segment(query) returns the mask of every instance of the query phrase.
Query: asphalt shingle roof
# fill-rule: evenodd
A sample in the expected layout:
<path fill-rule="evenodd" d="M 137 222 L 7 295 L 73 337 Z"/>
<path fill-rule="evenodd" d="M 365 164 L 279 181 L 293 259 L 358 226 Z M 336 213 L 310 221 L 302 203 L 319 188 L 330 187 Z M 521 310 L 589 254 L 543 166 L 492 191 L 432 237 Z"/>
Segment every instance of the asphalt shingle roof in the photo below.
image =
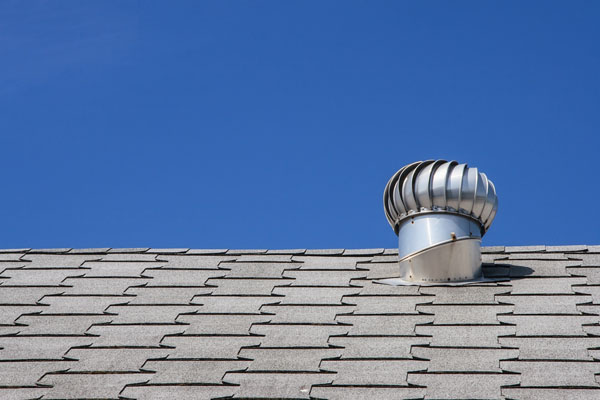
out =
<path fill-rule="evenodd" d="M 342 250 L 273 250 L 99 249 L 0 250 L 0 399 L 44 398 L 205 399 L 215 398 L 420 399 L 600 399 L 600 246 L 520 247 L 483 247 L 484 272 L 504 280 L 464 286 L 386 286 L 372 280 L 397 275 L 397 257 L 393 249 Z"/>

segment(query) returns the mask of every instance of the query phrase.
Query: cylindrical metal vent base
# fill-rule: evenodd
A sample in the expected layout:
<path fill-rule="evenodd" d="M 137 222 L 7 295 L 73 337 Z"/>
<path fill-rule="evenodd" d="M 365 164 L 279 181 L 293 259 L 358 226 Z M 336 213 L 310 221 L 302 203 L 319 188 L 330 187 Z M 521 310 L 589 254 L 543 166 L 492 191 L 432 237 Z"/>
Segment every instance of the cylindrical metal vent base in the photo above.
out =
<path fill-rule="evenodd" d="M 470 281 L 480 279 L 482 276 L 481 264 L 480 239 L 461 239 L 434 246 L 406 258 L 400 262 L 400 279 L 409 282 L 420 283 Z"/>

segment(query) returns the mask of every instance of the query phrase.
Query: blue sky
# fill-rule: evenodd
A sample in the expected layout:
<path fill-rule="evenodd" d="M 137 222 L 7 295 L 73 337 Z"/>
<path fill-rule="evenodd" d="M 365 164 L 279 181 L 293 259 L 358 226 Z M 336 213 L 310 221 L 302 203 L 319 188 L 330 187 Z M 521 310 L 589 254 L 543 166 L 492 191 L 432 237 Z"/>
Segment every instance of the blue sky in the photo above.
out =
<path fill-rule="evenodd" d="M 381 197 L 388 178 L 403 165 L 421 159 L 453 159 L 480 168 L 495 182 L 500 202 L 498 216 L 484 240 L 485 245 L 600 244 L 600 138 L 600 3 L 591 1 L 405 2 L 259 1 L 141 2 L 127 1 L 0 2 L 0 165 L 3 183 L 0 199 L 0 247 L 140 247 L 249 248 L 331 248 L 396 247 L 396 237 L 385 220 Z"/>

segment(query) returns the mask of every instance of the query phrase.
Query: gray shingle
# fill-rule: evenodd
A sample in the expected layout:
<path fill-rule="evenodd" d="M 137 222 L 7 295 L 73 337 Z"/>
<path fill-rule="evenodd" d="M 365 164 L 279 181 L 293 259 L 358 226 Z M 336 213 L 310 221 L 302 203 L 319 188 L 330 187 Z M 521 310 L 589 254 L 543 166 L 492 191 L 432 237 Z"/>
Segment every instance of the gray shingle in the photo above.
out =
<path fill-rule="evenodd" d="M 481 248 L 481 252 L 484 253 L 504 253 L 505 250 L 505 246 L 482 246 Z"/>
<path fill-rule="evenodd" d="M 212 278 L 207 280 L 206 284 L 212 286 L 217 286 L 213 289 L 212 294 L 217 295 L 262 295 L 266 296 L 270 295 L 275 287 L 280 286 L 288 285 L 293 281 L 290 279 L 246 279 L 228 278 L 224 279 Z"/>
<path fill-rule="evenodd" d="M 182 314 L 191 313 L 195 313 L 199 311 L 201 306 L 197 305 L 125 305 L 123 306 L 110 306 L 107 310 L 108 313 L 118 314 L 112 317 L 112 322 L 117 324 L 168 323 L 174 323 L 177 317 Z"/>
<path fill-rule="evenodd" d="M 410 313 L 417 314 L 417 305 L 433 301 L 433 296 L 418 295 L 398 296 L 365 296 L 346 296 L 341 300 L 345 304 L 351 304 L 355 305 L 354 314 L 382 314 L 405 313 Z"/>
<path fill-rule="evenodd" d="M 433 322 L 433 317 L 425 315 L 367 315 L 363 316 L 343 315 L 336 318 L 337 323 L 352 324 L 349 328 L 350 335 L 411 335 L 415 333 L 415 324 L 427 324 Z"/>
<path fill-rule="evenodd" d="M 234 359 L 238 356 L 238 352 L 244 347 L 257 346 L 261 344 L 261 337 L 255 336 L 204 336 L 181 335 L 179 336 L 165 336 L 160 345 L 176 347 L 173 349 L 169 349 L 169 358 L 181 359 L 179 358 L 196 359 L 205 358 L 209 359 L 222 358 Z"/>
<path fill-rule="evenodd" d="M 0 361 L 0 386 L 35 386 L 37 381 L 46 373 L 50 372 L 67 370 L 73 363 L 68 361 Z"/>
<path fill-rule="evenodd" d="M 400 271 L 399 266 L 397 262 L 393 263 L 377 263 L 359 264 L 359 268 L 368 268 L 369 270 L 367 276 L 368 279 L 379 279 L 397 277 L 400 275 Z"/>
<path fill-rule="evenodd" d="M 111 305 L 128 303 L 131 298 L 127 296 L 107 296 L 103 295 L 97 296 L 83 296 L 61 295 L 59 296 L 46 296 L 40 300 L 40 304 L 46 304 L 49 306 L 43 308 L 42 313 L 45 314 L 103 314 Z"/>
<path fill-rule="evenodd" d="M 329 344 L 342 347 L 341 353 L 343 358 L 411 358 L 411 347 L 415 345 L 428 345 L 431 339 L 427 337 L 405 336 L 374 336 L 370 337 L 364 336 L 334 336 L 329 338 Z"/>
<path fill-rule="evenodd" d="M 150 263 L 120 262 L 104 262 L 100 261 L 98 262 L 94 261 L 92 262 L 87 262 L 83 264 L 83 268 L 86 268 L 85 273 L 85 277 L 140 277 L 146 269 L 157 265 Z"/>
<path fill-rule="evenodd" d="M 291 305 L 263 305 L 259 311 L 270 314 L 271 321 L 274 323 L 314 323 L 318 324 L 325 323 L 335 323 L 335 315 L 349 313 L 354 310 L 354 306 L 306 305 L 295 306 Z"/>
<path fill-rule="evenodd" d="M 208 296 L 197 296 L 193 298 L 193 303 L 200 304 L 199 311 L 201 313 L 258 313 L 262 306 L 266 304 L 277 304 L 281 298 L 276 296 Z"/>
<path fill-rule="evenodd" d="M 74 295 L 120 295 L 125 294 L 126 289 L 130 287 L 145 285 L 150 280 L 147 278 L 124 278 L 94 277 L 90 278 L 84 277 L 79 278 L 66 278 L 63 283 L 66 286 L 60 288 L 65 294 Z M 47 293 L 51 295 L 55 293 Z"/>
<path fill-rule="evenodd" d="M 442 287 L 419 287 L 419 293 L 429 295 L 434 295 L 433 304 L 498 304 L 494 296 L 501 293 L 509 293 L 512 288 L 504 286 L 486 286 L 470 285 L 468 286 L 460 286 L 452 287 L 448 286 Z"/>
<path fill-rule="evenodd" d="M 600 285 L 589 285 L 585 286 L 573 286 L 572 288 L 575 293 L 588 294 L 592 296 L 592 302 L 595 304 L 600 304 Z"/>
<path fill-rule="evenodd" d="M 348 286 L 351 279 L 366 278 L 367 274 L 367 271 L 355 270 L 287 270 L 283 273 L 283 277 L 296 279 L 292 283 L 293 286 Z"/>
<path fill-rule="evenodd" d="M 151 248 L 147 250 L 147 253 L 154 254 L 183 254 L 189 251 L 191 249 L 187 248 Z"/>
<path fill-rule="evenodd" d="M 245 254 L 238 257 L 236 261 L 240 263 L 292 263 L 292 254 L 281 254 L 277 255 L 273 254 Z"/>
<path fill-rule="evenodd" d="M 223 270 L 209 269 L 202 270 L 198 269 L 156 269 L 146 270 L 143 275 L 154 278 L 150 280 L 148 286 L 204 286 L 210 278 L 225 276 L 226 271 Z"/>
<path fill-rule="evenodd" d="M 208 254 L 223 254 L 227 253 L 228 249 L 190 249 L 186 254 L 190 255 L 191 254 L 205 255 Z"/>
<path fill-rule="evenodd" d="M 153 385 L 127 386 L 121 394 L 121 397 L 126 399 L 155 400 L 175 399 L 180 400 L 207 400 L 217 398 L 232 396 L 237 388 L 236 386 L 228 385 Z"/>
<path fill-rule="evenodd" d="M 234 360 L 151 360 L 144 363 L 143 370 L 157 372 L 150 378 L 149 383 L 166 383 L 170 384 L 183 383 L 220 383 L 226 372 L 240 371 L 246 368 L 250 363 L 250 361 Z"/>
<path fill-rule="evenodd" d="M 500 295 L 495 298 L 500 302 L 514 305 L 514 314 L 578 314 L 577 305 L 592 301 L 592 296 L 578 295 L 566 295 L 521 295 L 517 296 L 505 295 Z"/>
<path fill-rule="evenodd" d="M 513 253 L 508 255 L 507 259 L 512 260 L 531 260 L 529 261 L 540 260 L 538 261 L 544 260 L 549 267 L 551 265 L 545 260 L 558 260 L 562 261 L 564 260 L 568 260 L 568 257 L 564 254 L 560 253 Z M 507 262 L 511 264 L 513 262 Z"/>
<path fill-rule="evenodd" d="M 600 284 L 600 268 L 596 267 L 568 267 L 568 272 L 573 275 L 580 276 L 585 276 L 587 279 L 587 283 L 592 284 Z"/>
<path fill-rule="evenodd" d="M 582 386 L 598 386 L 595 380 L 594 374 L 600 373 L 600 363 L 589 361 L 502 361 L 500 364 L 502 369 L 521 373 L 520 380 L 521 386 L 547 387 L 561 387 L 569 386 L 573 387 Z"/>
<path fill-rule="evenodd" d="M 194 315 L 181 315 L 177 318 L 177 322 L 189 324 L 186 328 L 186 334 L 198 334 L 217 335 L 221 334 L 244 335 L 249 333 L 250 326 L 255 323 L 261 323 L 270 321 L 270 316 L 266 315 L 255 315 L 225 314 L 198 314 Z"/>
<path fill-rule="evenodd" d="M 600 337 L 583 336 L 581 337 L 506 337 L 498 338 L 501 346 L 519 348 L 519 359 L 528 360 L 592 360 L 587 348 L 600 347 Z"/>
<path fill-rule="evenodd" d="M 237 256 L 215 255 L 179 255 L 175 256 L 167 255 L 158 255 L 156 258 L 160 265 L 164 265 L 170 269 L 176 269 L 180 268 L 187 269 L 217 269 L 220 264 L 234 261 L 238 258 Z"/>
<path fill-rule="evenodd" d="M 323 370 L 337 372 L 335 377 L 333 383 L 337 385 L 401 385 L 408 386 L 406 379 L 408 371 L 419 371 L 426 370 L 428 364 L 426 361 L 412 360 L 325 360 L 320 363 Z"/>
<path fill-rule="evenodd" d="M 347 334 L 350 327 L 341 325 L 315 325 L 293 324 L 259 324 L 251 326 L 250 333 L 258 335 L 264 335 L 265 337 L 261 338 L 261 347 L 327 347 L 329 335 L 342 335 Z"/>
<path fill-rule="evenodd" d="M 269 249 L 268 251 L 267 249 L 267 254 L 272 255 L 270 254 L 277 255 L 282 254 L 299 255 L 303 254 L 308 250 L 306 249 Z"/>
<path fill-rule="evenodd" d="M 499 347 L 498 340 L 498 336 L 514 335 L 516 330 L 515 326 L 501 325 L 423 325 L 415 327 L 415 331 L 417 335 L 421 335 L 432 336 L 431 342 L 431 346 L 473 347 Z"/>
<path fill-rule="evenodd" d="M 44 399 L 70 399 L 93 398 L 118 398 L 120 392 L 126 384 L 141 383 L 146 381 L 153 375 L 144 373 L 118 373 L 102 374 L 80 373 L 64 373 L 60 374 L 49 374 L 44 376 L 40 381 L 41 384 L 52 386 L 44 397 Z"/>
<path fill-rule="evenodd" d="M 231 263 L 222 263 L 221 268 L 231 270 L 226 273 L 226 277 L 243 278 L 281 278 L 285 269 L 290 269 L 299 268 L 301 264 L 299 263 L 244 263 L 235 262 Z"/>
<path fill-rule="evenodd" d="M 113 318 L 109 315 L 29 315 L 27 316 L 22 316 L 15 322 L 26 325 L 18 327 L 21 334 L 28 335 L 83 335 L 91 325 L 101 323 L 109 323 Z"/>
<path fill-rule="evenodd" d="M 2 285 L 17 286 L 58 286 L 64 280 L 69 277 L 83 276 L 89 270 L 72 268 L 66 269 L 52 268 L 54 269 L 29 269 L 5 270 L 1 276 L 10 278 L 5 281 Z"/>
<path fill-rule="evenodd" d="M 237 389 L 235 397 L 250 398 L 260 398 L 266 395 L 272 398 L 277 398 L 282 399 L 287 398 L 296 399 L 301 398 L 305 399 L 309 398 L 309 393 L 312 385 L 331 383 L 335 374 L 322 372 L 320 373 L 284 373 L 262 372 L 247 372 L 243 373 L 226 373 L 224 380 L 225 382 L 240 385 Z"/>
<path fill-rule="evenodd" d="M 383 253 L 385 249 L 383 248 L 377 248 L 373 249 L 345 249 L 343 255 L 346 256 L 372 256 L 376 255 L 383 254 Z"/>
<path fill-rule="evenodd" d="M 70 252 L 71 248 L 49 248 L 47 249 L 32 249 L 27 252 L 30 254 L 57 254 Z"/>
<path fill-rule="evenodd" d="M 418 286 L 394 286 L 383 284 L 373 282 L 375 281 L 364 279 L 356 279 L 351 281 L 351 285 L 354 286 L 360 287 L 360 295 L 401 295 L 418 294 L 419 288 Z"/>
<path fill-rule="evenodd" d="M 570 294 L 574 293 L 571 287 L 573 285 L 577 285 L 586 284 L 586 278 L 572 277 L 566 277 L 564 278 L 527 278 L 511 280 L 512 289 L 511 294 Z"/>
<path fill-rule="evenodd" d="M 60 336 L 4 336 L 0 338 L 0 360 L 25 360 L 29 359 L 36 360 L 61 360 L 70 347 L 92 345 L 92 338 L 86 337 Z"/>
<path fill-rule="evenodd" d="M 429 347 L 413 347 L 412 351 L 412 355 L 419 358 L 430 360 L 427 366 L 427 372 L 502 372 L 499 360 L 515 358 L 520 354 L 518 350 L 494 348 L 451 348 Z"/>
<path fill-rule="evenodd" d="M 499 315 L 498 320 L 504 323 L 511 324 L 516 324 L 516 334 L 519 336 L 538 336 L 542 335 L 547 336 L 580 336 L 584 335 L 582 324 L 596 323 L 598 320 L 598 316 L 572 315 Z"/>
<path fill-rule="evenodd" d="M 163 358 L 168 356 L 170 352 L 168 349 L 136 348 L 99 348 L 90 347 L 86 348 L 77 348 L 69 350 L 65 357 L 77 360 L 68 371 L 75 372 L 106 371 L 116 372 L 114 371 L 138 371 L 147 360 L 153 358 Z"/>
<path fill-rule="evenodd" d="M 416 310 L 421 313 L 434 314 L 433 320 L 434 324 L 499 324 L 496 316 L 499 314 L 512 312 L 513 306 L 507 305 L 471 305 L 467 307 L 460 305 L 449 305 L 444 304 L 440 305 L 417 305 Z"/>
<path fill-rule="evenodd" d="M 0 288 L 0 304 L 12 304 L 35 305 L 44 295 L 61 294 L 67 289 L 63 287 L 13 287 L 2 285 Z"/>
<path fill-rule="evenodd" d="M 281 304 L 307 304 L 311 305 L 324 304 L 334 305 L 338 304 L 341 305 L 342 297 L 348 295 L 358 294 L 362 288 L 348 287 L 275 287 L 272 294 L 285 296 L 280 299 Z"/>
<path fill-rule="evenodd" d="M 546 246 L 542 245 L 538 245 L 534 246 L 505 246 L 504 251 L 507 253 L 522 253 L 539 252 L 543 252 L 546 250 Z"/>
<path fill-rule="evenodd" d="M 310 256 L 305 255 L 301 256 L 293 256 L 292 260 L 298 262 L 303 262 L 301 269 L 355 269 L 358 262 L 367 262 L 371 260 L 371 257 L 343 257 L 321 256 Z"/>
<path fill-rule="evenodd" d="M 19 318 L 21 315 L 34 314 L 40 313 L 43 309 L 48 307 L 40 305 L 0 305 L 0 325 L 9 325 L 14 324 L 15 320 Z"/>
<path fill-rule="evenodd" d="M 152 263 L 156 261 L 157 256 L 156 254 L 138 253 L 114 253 L 110 252 L 102 257 L 102 261 L 111 262 L 135 262 Z"/>
<path fill-rule="evenodd" d="M 227 249 L 227 254 L 239 255 L 250 254 L 264 254 L 268 251 L 265 249 Z"/>
<path fill-rule="evenodd" d="M 519 383 L 519 375 L 515 374 L 498 374 L 456 373 L 442 374 L 436 373 L 432 374 L 428 373 L 408 373 L 408 382 L 415 385 L 426 386 L 426 394 L 425 399 L 497 399 L 501 398 L 501 394 L 500 389 L 502 386 L 515 385 Z"/>
<path fill-rule="evenodd" d="M 27 254 L 21 259 L 29 261 L 26 265 L 25 269 L 34 268 L 76 268 L 81 266 L 87 261 L 100 260 L 102 256 L 98 255 L 60 255 L 38 254 Z"/>
<path fill-rule="evenodd" d="M 397 253 L 395 254 L 379 255 L 372 257 L 371 262 L 372 263 L 393 263 L 398 264 L 399 260 Z M 366 263 L 368 264 L 363 266 L 363 267 L 367 268 L 370 263 Z"/>
<path fill-rule="evenodd" d="M 405 399 L 421 399 L 425 394 L 425 389 L 412 387 L 386 386 L 381 387 L 373 386 L 314 386 L 310 392 L 312 398 L 335 400 L 345 400 L 349 399 L 358 400 L 396 400 L 400 398 Z"/>
<path fill-rule="evenodd" d="M 129 297 L 129 304 L 133 305 L 140 304 L 172 304 L 191 304 L 194 296 L 211 294 L 212 288 L 206 287 L 129 287 L 125 292 L 125 294 L 133 295 L 136 297 Z"/>
<path fill-rule="evenodd" d="M 565 245 L 561 246 L 546 246 L 546 252 L 568 253 L 584 252 L 588 250 L 588 246 L 584 245 Z"/>
<path fill-rule="evenodd" d="M 510 265 L 510 276 L 513 277 L 529 276 L 534 277 L 567 277 L 573 274 L 571 268 L 566 268 L 581 265 L 581 261 L 535 260 L 513 260 L 503 261 L 505 260 L 495 262 L 504 265 Z"/>
<path fill-rule="evenodd" d="M 600 253 L 589 253 L 587 254 L 579 254 L 575 257 L 582 259 L 582 266 L 585 266 L 596 267 L 600 266 Z M 598 250 L 596 251 L 600 251 L 600 246 L 598 246 Z"/>
<path fill-rule="evenodd" d="M 0 388 L 0 398 L 4 400 L 13 400 L 34 399 L 38 399 L 42 397 L 48 390 L 48 388 L 40 387 L 6 387 L 4 388 Z"/>
<path fill-rule="evenodd" d="M 304 254 L 305 255 L 317 256 L 332 255 L 341 255 L 344 253 L 345 249 L 307 249 Z"/>
<path fill-rule="evenodd" d="M 93 345 L 97 347 L 100 346 L 140 346 L 157 347 L 165 335 L 179 334 L 184 332 L 188 326 L 175 324 L 171 325 L 159 324 L 145 324 L 141 325 L 97 325 L 90 327 L 87 333 L 91 335 L 99 335 L 93 338 Z"/>
<path fill-rule="evenodd" d="M 68 253 L 69 255 L 74 254 L 102 254 L 106 253 L 111 249 L 107 247 L 104 248 L 85 248 L 71 249 Z"/>
<path fill-rule="evenodd" d="M 111 248 L 111 249 L 106 252 L 108 253 L 143 253 L 150 249 L 148 248 Z"/>
<path fill-rule="evenodd" d="M 502 393 L 506 399 L 537 400 L 597 400 L 600 396 L 600 388 L 595 389 L 591 388 L 582 389 L 580 388 L 554 388 L 550 389 L 544 388 L 528 388 L 513 387 L 509 388 L 502 388 Z"/>
<path fill-rule="evenodd" d="M 248 348 L 246 349 L 241 349 L 239 355 L 240 357 L 253 360 L 248 367 L 248 371 L 313 371 L 318 372 L 321 361 L 323 359 L 340 357 L 342 350 L 331 348 L 317 348 L 313 349 L 301 348 Z"/>

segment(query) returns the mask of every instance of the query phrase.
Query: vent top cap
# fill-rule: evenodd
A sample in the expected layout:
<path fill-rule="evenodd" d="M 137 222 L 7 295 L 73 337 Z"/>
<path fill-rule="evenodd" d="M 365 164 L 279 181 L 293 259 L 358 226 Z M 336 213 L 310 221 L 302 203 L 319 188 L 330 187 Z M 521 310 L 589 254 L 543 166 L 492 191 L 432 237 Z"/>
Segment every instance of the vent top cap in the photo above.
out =
<path fill-rule="evenodd" d="M 479 223 L 482 237 L 493 222 L 498 206 L 498 200 L 494 184 L 489 180 L 485 174 L 466 164 L 460 164 L 456 161 L 436 160 L 426 160 L 417 162 L 404 166 L 393 175 L 386 185 L 383 198 L 385 214 L 388 221 L 397 235 L 401 222 L 406 219 L 418 215 L 428 213 L 448 213 L 457 214 L 468 217 Z"/>

